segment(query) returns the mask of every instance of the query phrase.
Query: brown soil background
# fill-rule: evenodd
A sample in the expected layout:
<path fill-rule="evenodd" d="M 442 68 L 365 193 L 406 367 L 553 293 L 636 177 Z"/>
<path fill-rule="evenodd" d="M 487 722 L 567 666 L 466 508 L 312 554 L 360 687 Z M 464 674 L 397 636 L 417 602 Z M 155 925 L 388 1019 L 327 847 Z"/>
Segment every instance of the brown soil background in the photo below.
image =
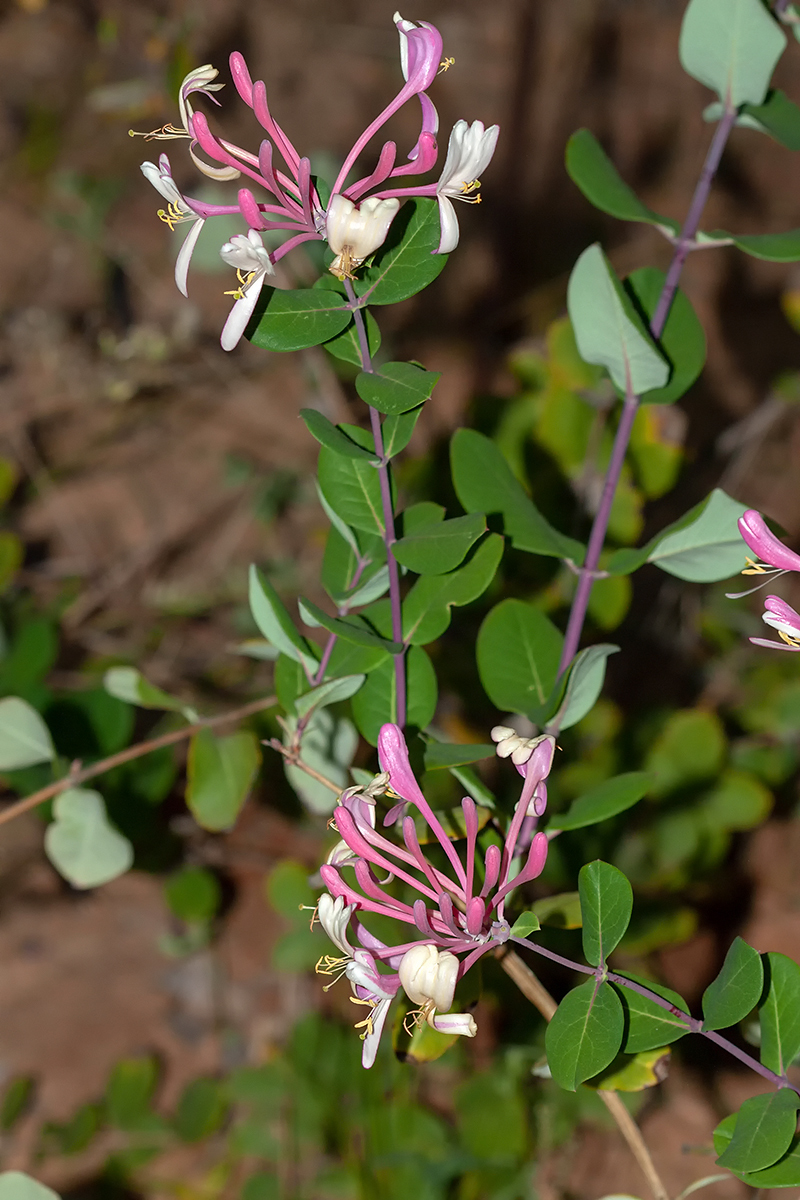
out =
<path fill-rule="evenodd" d="M 154 213 L 160 202 L 138 172 L 139 162 L 159 149 L 127 138 L 129 125 L 146 130 L 174 116 L 164 79 L 179 44 L 191 66 L 211 60 L 224 71 L 228 52 L 243 49 L 254 76 L 267 79 L 272 108 L 303 151 L 338 158 L 398 87 L 394 0 L 261 1 L 6 0 L 0 19 L 0 246 L 1 375 L 0 452 L 17 461 L 25 481 L 12 516 L 30 548 L 23 579 L 44 604 L 78 580 L 63 626 L 73 656 L 117 656 L 136 661 L 154 682 L 221 703 L 269 677 L 225 653 L 240 631 L 245 566 L 267 560 L 285 592 L 312 591 L 325 525 L 312 491 L 315 448 L 296 412 L 310 403 L 339 421 L 349 416 L 350 400 L 320 350 L 283 358 L 243 346 L 228 356 L 218 347 L 228 276 L 193 271 L 188 303 L 174 289 L 169 235 Z M 678 67 L 679 0 L 430 0 L 427 9 L 403 14 L 437 22 L 456 64 L 434 87 L 444 130 L 461 117 L 501 123 L 500 151 L 485 177 L 481 209 L 463 209 L 460 249 L 430 292 L 382 315 L 385 341 L 445 375 L 409 449 L 419 457 L 464 418 L 477 391 L 508 392 L 504 355 L 520 338 L 537 336 L 563 309 L 567 273 L 582 247 L 600 236 L 619 270 L 668 261 L 670 248 L 653 229 L 616 223 L 592 211 L 563 172 L 563 145 L 574 128 L 589 125 L 646 203 L 674 217 L 684 214 L 710 135 L 699 114 L 711 97 Z M 3 829 L 0 846 L 0 1073 L 34 1072 L 42 1081 L 37 1108 L 7 1148 L 6 1166 L 26 1166 L 37 1122 L 65 1117 L 98 1093 L 118 1057 L 155 1046 L 168 1064 L 166 1103 L 186 1079 L 224 1064 L 220 1021 L 239 1030 L 243 1058 L 258 1062 L 317 994 L 312 984 L 271 970 L 268 952 L 279 923 L 264 903 L 263 873 L 286 852 L 314 864 L 315 841 L 262 805 L 251 804 L 237 830 L 200 848 L 233 876 L 237 898 L 213 953 L 170 964 L 155 946 L 168 924 L 157 880 L 137 873 L 85 897 L 66 896 L 41 856 L 41 828 L 34 817 Z M 800 366 L 800 341 L 780 312 L 781 295 L 800 284 L 793 267 L 763 263 L 724 250 L 693 255 L 683 280 L 709 335 L 705 380 L 686 398 L 689 504 L 716 482 L 800 534 L 800 432 L 795 409 L 770 396 L 770 383 L 780 372 Z M 800 225 L 800 159 L 763 137 L 741 130 L 734 137 L 705 219 L 705 226 L 760 233 Z M 671 1194 L 714 1167 L 698 1153 L 726 1105 L 738 1104 L 754 1082 L 732 1071 L 718 1079 L 713 1097 L 691 1077 L 675 1073 L 643 1122 Z M 772 823 L 753 836 L 748 859 L 756 887 L 754 909 L 742 934 L 755 945 L 800 957 L 799 826 Z M 644 1187 L 617 1134 L 587 1130 L 576 1148 L 541 1167 L 540 1195 L 595 1197 Z M 666 979 L 696 995 L 713 969 L 709 938 L 703 935 L 661 956 Z M 228 86 L 217 120 L 229 137 L 256 146 L 255 125 Z M 277 471 L 292 473 L 292 501 L 275 521 L 259 520 L 255 506 Z M 91 1161 L 48 1164 L 43 1177 L 62 1189 L 92 1174 Z M 800 47 L 792 43 L 775 82 L 800 99 Z M 101 225 L 87 217 L 86 188 L 113 196 Z M 194 179 L 179 142 L 167 146 L 181 183 Z M 400 146 L 412 137 L 411 117 L 396 123 Z M 716 1193 L 743 1194 L 734 1182 Z"/>

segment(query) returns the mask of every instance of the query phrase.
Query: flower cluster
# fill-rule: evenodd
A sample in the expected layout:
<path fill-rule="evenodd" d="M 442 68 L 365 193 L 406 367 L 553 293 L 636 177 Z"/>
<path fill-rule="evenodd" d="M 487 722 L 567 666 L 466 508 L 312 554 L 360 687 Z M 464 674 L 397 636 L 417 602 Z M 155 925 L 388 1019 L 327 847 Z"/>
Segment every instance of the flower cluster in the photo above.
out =
<path fill-rule="evenodd" d="M 410 767 L 408 750 L 400 727 L 386 723 L 379 732 L 378 753 L 382 773 L 365 789 L 350 788 L 340 795 L 334 824 L 341 837 L 320 872 L 328 892 L 319 900 L 318 919 L 341 956 L 324 956 L 316 966 L 319 973 L 350 980 L 353 1002 L 370 1010 L 357 1027 L 363 1028 L 363 1066 L 372 1066 L 390 1005 L 401 986 L 416 1009 L 409 1015 L 414 1022 L 424 1021 L 441 1032 L 473 1037 L 477 1028 L 470 1013 L 450 1013 L 458 980 L 487 952 L 508 940 L 511 930 L 503 912 L 511 890 L 541 874 L 547 857 L 548 837 L 532 827 L 546 804 L 546 780 L 553 762 L 555 738 L 547 734 L 524 743 L 528 753 L 515 765 L 525 781 L 502 846 L 490 843 L 482 856 L 477 845 L 480 825 L 477 807 L 471 798 L 462 799 L 465 848 L 463 858 L 425 798 Z M 384 915 L 406 926 L 397 945 L 385 945 L 362 921 L 370 912 Z M 376 797 L 382 792 L 394 802 L 382 822 L 386 828 L 399 825 L 402 840 L 393 840 L 377 830 Z M 431 843 L 445 856 L 439 866 L 426 856 L 421 846 Z M 416 896 L 399 899 L 389 887 L 397 879 Z M 500 727 L 498 752 L 514 731 Z M 410 807 L 427 829 L 422 839 Z"/>
<path fill-rule="evenodd" d="M 747 510 L 738 523 L 742 537 L 750 548 L 759 557 L 755 560 L 749 559 L 743 574 L 768 577 L 759 587 L 763 586 L 772 578 L 791 572 L 800 572 L 800 556 L 789 549 L 770 532 L 762 516 L 756 510 Z M 800 651 L 800 614 L 790 605 L 778 596 L 771 595 L 766 598 L 762 620 L 779 634 L 781 641 L 753 637 L 749 639 L 753 644 L 773 649 L 794 652 Z M 745 591 L 730 598 L 750 594 Z"/>
<path fill-rule="evenodd" d="M 459 227 L 452 199 L 479 203 L 480 177 L 493 155 L 500 128 L 461 120 L 452 129 L 443 171 L 438 181 L 406 186 L 407 177 L 428 173 L 437 161 L 438 114 L 427 92 L 440 69 L 449 67 L 453 59 L 442 60 L 442 37 L 429 22 L 411 22 L 395 13 L 404 85 L 390 103 L 362 133 L 344 159 L 328 199 L 311 173 L 309 158 L 300 155 L 269 109 L 265 83 L 252 80 L 243 56 L 235 51 L 229 59 L 234 86 L 267 134 L 256 155 L 214 134 L 204 113 L 193 110 L 192 99 L 197 93 L 218 104 L 213 94 L 224 85 L 215 81 L 219 71 L 207 64 L 185 77 L 179 92 L 180 126 L 169 124 L 144 136 L 149 140 L 188 139 L 190 157 L 204 175 L 224 182 L 244 176 L 257 188 L 241 187 L 235 204 L 209 204 L 182 194 L 174 180 L 168 156 L 141 165 L 145 176 L 168 203 L 158 214 L 171 227 L 185 222 L 191 225 L 176 262 L 175 276 L 178 289 L 186 296 L 189 263 L 203 225 L 210 217 L 239 213 L 249 228 L 249 233 L 237 235 L 219 250 L 224 261 L 237 270 L 238 287 L 229 293 L 235 302 L 220 339 L 224 350 L 235 348 L 253 314 L 265 277 L 274 274 L 274 264 L 298 245 L 310 240 L 326 240 L 335 257 L 330 269 L 339 279 L 347 279 L 382 245 L 403 198 L 417 195 L 438 199 L 441 235 L 436 254 L 452 251 L 459 241 Z M 397 144 L 386 140 L 371 173 L 353 182 L 347 182 L 363 150 L 394 113 L 416 96 L 421 103 L 420 133 L 404 164 L 397 166 Z M 276 249 L 266 249 L 261 234 L 277 230 L 288 236 Z"/>

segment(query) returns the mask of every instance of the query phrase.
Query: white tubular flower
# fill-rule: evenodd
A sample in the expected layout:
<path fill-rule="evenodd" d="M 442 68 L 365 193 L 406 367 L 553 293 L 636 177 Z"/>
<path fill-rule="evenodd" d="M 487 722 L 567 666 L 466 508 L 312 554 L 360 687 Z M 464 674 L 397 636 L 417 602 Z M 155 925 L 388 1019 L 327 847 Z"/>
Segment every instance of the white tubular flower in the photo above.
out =
<path fill-rule="evenodd" d="M 365 1007 L 369 1010 L 365 1019 L 357 1023 L 356 1028 L 362 1028 L 362 1066 L 366 1069 L 371 1068 L 375 1061 L 382 1033 L 394 993 L 387 990 L 381 985 L 381 979 L 375 970 L 373 961 L 370 954 L 363 950 L 355 950 L 352 960 L 345 969 L 345 974 L 349 981 L 354 994 L 351 998 L 351 1002 Z"/>
<path fill-rule="evenodd" d="M 169 161 L 166 155 L 161 154 L 158 165 L 149 161 L 141 164 L 141 170 L 147 179 L 169 204 L 167 210 L 158 210 L 158 216 L 173 230 L 177 224 L 189 221 L 193 222 L 177 256 L 175 268 L 175 280 L 178 288 L 184 296 L 188 296 L 188 272 L 190 261 L 205 220 L 191 209 L 180 192 L 172 177 Z"/>
<path fill-rule="evenodd" d="M 226 293 L 234 296 L 235 302 L 222 332 L 221 343 L 223 349 L 232 350 L 239 342 L 251 318 L 266 276 L 275 274 L 273 263 L 258 231 L 250 229 L 247 235 L 241 234 L 236 235 L 221 247 L 220 254 L 225 262 L 236 268 L 240 286 L 236 290 Z"/>
<path fill-rule="evenodd" d="M 326 216 L 326 236 L 329 246 L 336 256 L 329 270 L 340 279 L 353 278 L 353 271 L 363 263 L 365 259 L 383 244 L 392 221 L 398 210 L 400 202 L 397 198 L 381 199 L 370 197 L 362 201 L 358 208 L 352 201 L 339 193 L 331 197 Z"/>
<path fill-rule="evenodd" d="M 554 742 L 552 735 L 543 734 L 530 738 L 524 738 L 512 728 L 503 726 L 496 726 L 491 730 L 490 737 L 497 743 L 496 752 L 499 758 L 510 758 L 515 766 L 521 766 L 528 762 L 536 748 L 545 741 Z"/>
<path fill-rule="evenodd" d="M 458 1034 L 471 1037 L 475 1036 L 478 1028 L 470 1014 L 447 1014 L 453 1002 L 459 967 L 459 959 L 448 951 L 441 951 L 433 944 L 420 944 L 405 953 L 398 970 L 402 986 L 413 1003 L 419 1006 L 419 1013 L 431 1027 L 442 1032 Z"/>
<path fill-rule="evenodd" d="M 210 64 L 206 64 L 189 72 L 182 82 L 180 87 L 178 99 L 182 125 L 188 136 L 193 136 L 190 124 L 194 111 L 188 97 L 194 92 L 200 92 L 205 94 L 218 91 L 225 87 L 224 83 L 213 83 L 220 72 Z"/>
<path fill-rule="evenodd" d="M 347 937 L 347 929 L 352 914 L 355 910 L 355 905 L 345 905 L 344 899 L 341 895 L 335 899 L 326 892 L 320 897 L 317 910 L 317 916 L 320 924 L 328 937 L 346 957 L 352 957 L 353 951 Z"/>
<path fill-rule="evenodd" d="M 472 203 L 480 203 L 480 177 L 494 154 L 500 126 L 494 125 L 485 130 L 482 121 L 474 121 L 471 126 L 464 120 L 459 120 L 454 126 L 450 136 L 444 169 L 436 187 L 436 191 L 440 214 L 441 240 L 436 253 L 448 253 L 455 249 L 459 240 L 458 219 L 450 198 Z"/>

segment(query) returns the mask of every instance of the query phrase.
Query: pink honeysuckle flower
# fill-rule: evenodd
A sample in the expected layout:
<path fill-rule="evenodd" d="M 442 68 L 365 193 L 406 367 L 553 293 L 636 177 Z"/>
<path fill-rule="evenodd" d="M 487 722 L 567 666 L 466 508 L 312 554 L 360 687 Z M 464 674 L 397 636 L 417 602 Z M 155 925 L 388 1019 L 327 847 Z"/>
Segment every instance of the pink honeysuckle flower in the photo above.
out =
<path fill-rule="evenodd" d="M 777 596 L 768 596 L 765 601 L 765 610 L 762 616 L 762 620 L 777 631 L 782 640 L 778 642 L 773 640 L 752 637 L 749 639 L 753 644 L 771 649 L 795 652 L 800 651 L 800 616 L 793 607 Z"/>
<path fill-rule="evenodd" d="M 319 871 L 329 894 L 318 911 L 339 950 L 350 948 L 341 927 L 351 921 L 358 941 L 372 955 L 375 971 L 379 963 L 398 969 L 397 981 L 418 1007 L 416 1017 L 443 1031 L 474 1036 L 474 1022 L 468 1014 L 449 1014 L 456 982 L 484 953 L 507 940 L 511 930 L 503 912 L 510 892 L 541 874 L 547 859 L 547 835 L 535 831 L 521 856 L 523 827 L 531 810 L 540 815 L 544 784 L 552 765 L 555 742 L 550 734 L 527 740 L 525 760 L 516 766 L 525 779 L 503 846 L 489 845 L 481 863 L 477 844 L 479 824 L 476 804 L 468 797 L 462 800 L 466 846 L 463 859 L 425 798 L 412 771 L 403 733 L 397 725 L 385 724 L 379 733 L 380 790 L 397 801 L 384 820 L 384 826 L 401 820 L 401 841 L 378 831 L 374 806 L 375 786 L 369 802 L 353 788 L 344 793 L 335 812 L 335 824 L 342 841 Z M 391 917 L 407 927 L 399 945 L 387 946 L 370 934 L 360 919 L 371 912 Z M 446 856 L 447 868 L 441 869 L 426 858 L 414 818 L 406 813 L 411 805 L 429 828 L 429 840 L 435 840 Z M 388 889 L 394 880 L 406 885 L 412 895 L 401 899 Z M 375 986 L 396 991 L 394 978 L 381 973 Z M 355 876 L 354 885 L 343 874 L 351 868 Z M 321 973 L 331 973 L 326 959 Z"/>
<path fill-rule="evenodd" d="M 747 510 L 738 521 L 739 530 L 743 539 L 750 549 L 758 556 L 757 560 L 747 558 L 742 574 L 765 577 L 754 587 L 738 593 L 726 593 L 727 598 L 739 599 L 749 595 L 768 584 L 770 579 L 790 571 L 800 571 L 800 556 L 787 547 L 771 533 L 760 513 L 755 510 Z"/>
<path fill-rule="evenodd" d="M 263 244 L 260 234 L 251 228 L 247 235 L 238 234 L 222 246 L 220 254 L 226 263 L 236 268 L 240 287 L 227 294 L 233 295 L 235 302 L 221 334 L 221 344 L 224 350 L 231 350 L 238 344 L 252 316 L 266 276 L 275 273 L 269 253 Z"/>

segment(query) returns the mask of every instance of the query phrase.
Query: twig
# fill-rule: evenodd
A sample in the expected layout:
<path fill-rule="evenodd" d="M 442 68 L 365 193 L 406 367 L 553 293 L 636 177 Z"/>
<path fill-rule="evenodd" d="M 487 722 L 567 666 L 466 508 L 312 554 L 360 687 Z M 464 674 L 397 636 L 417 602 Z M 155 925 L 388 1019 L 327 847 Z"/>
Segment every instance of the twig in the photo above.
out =
<path fill-rule="evenodd" d="M 130 747 L 86 767 L 71 771 L 63 778 L 54 782 L 11 805 L 0 813 L 1 825 L 30 810 L 68 788 L 75 787 L 112 769 L 164 747 L 180 742 L 205 728 L 212 728 L 225 723 L 243 719 L 276 704 L 276 697 L 270 696 L 249 703 L 236 710 L 205 719 Z"/>
<path fill-rule="evenodd" d="M 598 1095 L 616 1123 L 623 1137 L 646 1178 L 656 1200 L 669 1200 L 669 1196 L 658 1174 L 640 1130 L 615 1092 L 598 1089 Z M 536 1007 L 547 1021 L 551 1020 L 558 1006 L 556 1002 L 531 969 L 513 949 L 504 947 L 495 953 L 503 969 L 516 984 L 525 997 Z"/>
<path fill-rule="evenodd" d="M 297 749 L 285 746 L 276 739 L 271 739 L 268 744 L 285 758 L 290 765 L 295 766 L 330 790 L 338 795 L 344 790 L 338 785 L 308 765 L 299 758 Z"/>

